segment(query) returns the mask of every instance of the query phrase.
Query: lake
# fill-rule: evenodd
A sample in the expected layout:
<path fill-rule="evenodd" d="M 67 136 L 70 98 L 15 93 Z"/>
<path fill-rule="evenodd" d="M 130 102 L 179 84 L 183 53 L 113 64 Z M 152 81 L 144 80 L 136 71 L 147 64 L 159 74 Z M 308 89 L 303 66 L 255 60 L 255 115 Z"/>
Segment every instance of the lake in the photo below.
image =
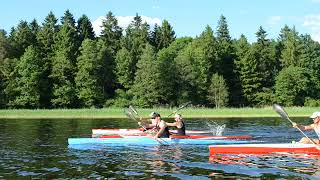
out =
<path fill-rule="evenodd" d="M 52 120 L 48 119 L 36 120 L 11 120 L 0 120 L 0 179 L 102 179 L 106 178 L 111 179 L 218 179 L 226 178 L 235 179 L 313 179 L 320 178 L 320 158 L 304 156 L 269 155 L 261 156 L 229 156 L 219 159 L 209 159 L 208 145 L 145 146 L 132 146 L 104 147 L 93 149 L 76 149 L 68 147 L 67 139 L 71 137 L 91 137 L 91 128 L 138 128 L 135 121 L 125 119 L 85 120 Z M 303 135 L 297 130 L 291 127 L 290 123 L 279 118 L 258 118 L 244 119 L 233 118 L 231 119 L 186 119 L 187 128 L 194 130 L 208 130 L 214 126 L 226 125 L 222 135 L 251 135 L 255 141 L 263 141 L 267 143 L 286 143 L 299 140 Z M 292 119 L 303 124 L 311 123 L 311 119 Z M 312 137 L 316 137 L 314 131 L 305 133 Z"/>

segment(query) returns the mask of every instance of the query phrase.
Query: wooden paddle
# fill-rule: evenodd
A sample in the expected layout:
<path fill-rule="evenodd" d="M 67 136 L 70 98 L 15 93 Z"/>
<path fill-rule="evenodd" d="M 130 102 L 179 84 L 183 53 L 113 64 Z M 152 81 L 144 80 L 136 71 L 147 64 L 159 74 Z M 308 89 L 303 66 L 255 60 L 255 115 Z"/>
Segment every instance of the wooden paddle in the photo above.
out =
<path fill-rule="evenodd" d="M 285 110 L 279 105 L 277 104 L 275 104 L 274 103 L 273 108 L 282 118 L 287 120 L 291 122 L 293 125 L 294 123 L 289 117 Z M 296 128 L 311 142 L 315 145 L 316 145 L 317 149 L 318 148 L 320 147 L 311 139 L 298 127 Z"/>

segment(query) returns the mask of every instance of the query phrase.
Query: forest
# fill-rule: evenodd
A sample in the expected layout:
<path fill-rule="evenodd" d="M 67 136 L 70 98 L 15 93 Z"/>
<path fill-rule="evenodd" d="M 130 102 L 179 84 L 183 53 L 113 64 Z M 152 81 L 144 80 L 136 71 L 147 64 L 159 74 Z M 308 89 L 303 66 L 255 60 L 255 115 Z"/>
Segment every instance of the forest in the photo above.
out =
<path fill-rule="evenodd" d="M 219 108 L 224 107 L 260 107 L 269 106 L 275 103 L 287 106 L 320 106 L 320 44 L 312 39 L 309 34 L 301 34 L 293 27 L 286 25 L 280 30 L 277 39 L 268 39 L 268 34 L 261 26 L 257 28 L 255 42 L 249 43 L 245 35 L 235 38 L 231 37 L 226 17 L 222 15 L 217 20 L 217 27 L 212 28 L 208 24 L 201 34 L 194 37 L 177 37 L 171 24 L 166 20 L 152 28 L 137 14 L 127 28 L 121 28 L 113 12 L 107 12 L 103 21 L 101 34 L 96 36 L 89 18 L 83 14 L 77 21 L 70 11 L 66 10 L 63 16 L 58 19 L 51 11 L 40 25 L 36 19 L 30 22 L 22 20 L 8 32 L 0 28 L 0 109 L 35 109 L 124 107 L 130 105 L 146 108 L 153 107 L 171 107 L 191 101 L 194 106 Z"/>

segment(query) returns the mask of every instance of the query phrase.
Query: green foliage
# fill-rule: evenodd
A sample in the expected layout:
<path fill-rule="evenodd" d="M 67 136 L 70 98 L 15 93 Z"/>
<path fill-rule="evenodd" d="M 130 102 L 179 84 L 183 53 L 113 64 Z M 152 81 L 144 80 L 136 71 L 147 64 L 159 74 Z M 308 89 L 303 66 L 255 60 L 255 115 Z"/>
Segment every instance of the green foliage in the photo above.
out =
<path fill-rule="evenodd" d="M 93 107 L 97 105 L 101 105 L 105 98 L 104 90 L 103 86 L 104 80 L 103 82 L 104 75 L 103 77 L 104 71 L 103 73 L 104 64 L 106 57 L 106 53 L 101 51 L 106 51 L 102 43 L 98 43 L 93 40 L 87 39 L 84 40 L 80 49 L 81 55 L 77 59 L 77 68 L 78 70 L 76 74 L 75 80 L 77 91 L 77 95 L 83 107 Z"/>
<path fill-rule="evenodd" d="M 77 42 L 76 37 L 76 33 L 75 29 L 68 22 L 71 20 L 66 20 L 64 24 L 57 35 L 55 41 L 55 48 L 53 60 L 52 65 L 52 72 L 50 76 L 53 81 L 53 97 L 51 101 L 53 106 L 66 108 L 67 107 L 75 107 L 76 98 L 74 78 L 75 75 L 76 57 L 78 47 L 75 42 Z"/>
<path fill-rule="evenodd" d="M 159 91 L 161 91 L 162 86 L 163 85 L 159 83 L 160 73 L 159 66 L 159 62 L 156 61 L 155 53 L 151 46 L 147 45 L 143 52 L 140 59 L 137 64 L 137 70 L 135 80 L 133 85 L 131 89 L 131 91 L 133 95 L 133 103 L 141 107 L 151 107 L 155 104 L 161 99 L 161 95 Z"/>
<path fill-rule="evenodd" d="M 117 77 L 117 81 L 120 85 L 126 89 L 129 89 L 133 83 L 134 72 L 133 70 L 135 65 L 133 62 L 132 57 L 130 53 L 127 49 L 123 48 L 124 49 L 119 50 L 116 57 L 116 67 L 115 72 Z"/>
<path fill-rule="evenodd" d="M 110 48 L 110 51 L 113 57 L 117 56 L 116 55 L 116 54 L 120 48 L 120 40 L 122 36 L 122 28 L 119 27 L 117 19 L 115 18 L 111 11 L 109 11 L 106 16 L 104 20 L 103 18 L 102 25 L 102 29 L 101 36 L 100 36 L 108 47 Z"/>
<path fill-rule="evenodd" d="M 235 65 L 234 63 L 235 59 L 235 51 L 231 38 L 229 31 L 228 26 L 226 19 L 222 14 L 218 22 L 217 33 L 217 43 L 218 41 L 217 50 L 219 62 L 218 65 L 218 73 L 222 75 L 224 78 L 227 84 L 229 91 L 230 96 L 230 100 L 229 101 L 230 105 L 234 106 L 242 100 L 239 100 L 239 99 L 241 92 L 238 91 L 242 88 L 239 87 L 240 83 L 238 83 L 238 77 L 236 77 L 236 75 L 234 71 Z"/>
<path fill-rule="evenodd" d="M 222 15 L 218 21 L 218 25 L 214 34 L 210 26 L 206 27 L 202 33 L 194 38 L 188 37 L 176 38 L 172 26 L 165 19 L 160 26 L 156 25 L 152 31 L 149 30 L 149 24 L 143 22 L 141 16 L 136 15 L 123 34 L 116 18 L 111 12 L 107 13 L 102 25 L 102 35 L 95 40 L 91 22 L 85 14 L 76 21 L 68 9 L 59 22 L 51 11 L 40 26 L 35 18 L 32 22 L 20 21 L 17 26 L 12 28 L 8 36 L 4 30 L 0 30 L 0 108 L 62 108 L 114 106 L 124 107 L 132 103 L 143 107 L 168 106 L 175 106 L 187 101 L 203 106 L 207 105 L 240 107 L 247 106 L 265 106 L 274 103 L 282 103 L 286 105 L 301 105 L 316 106 L 320 97 L 320 44 L 312 39 L 308 34 L 300 35 L 294 27 L 283 26 L 277 40 L 267 38 L 267 33 L 262 27 L 258 27 L 256 42 L 249 43 L 244 35 L 237 39 L 231 39 L 226 18 Z M 227 100 L 222 102 L 216 102 L 216 94 L 214 89 L 218 86 L 222 77 L 227 91 Z M 212 81 L 213 75 L 216 80 Z"/>
<path fill-rule="evenodd" d="M 216 73 L 217 74 L 213 74 L 211 78 L 211 83 L 208 90 L 208 95 L 207 97 L 210 103 L 214 104 L 216 108 L 224 107 L 227 105 L 228 101 L 228 91 L 227 86 L 222 76 L 221 76 Z"/>
<path fill-rule="evenodd" d="M 37 108 L 41 107 L 40 101 L 40 97 L 41 93 L 40 89 L 42 70 L 43 70 L 41 61 L 40 54 L 35 47 L 29 46 L 26 50 L 24 54 L 21 58 L 17 66 L 17 77 L 16 81 L 17 85 L 15 88 L 16 95 L 12 101 L 8 103 L 11 107 L 20 108 Z"/>
<path fill-rule="evenodd" d="M 318 99 L 313 99 L 309 97 L 306 97 L 305 100 L 304 106 L 311 107 L 319 107 L 320 105 L 320 100 Z"/>
<path fill-rule="evenodd" d="M 107 100 L 105 104 L 105 107 L 127 107 L 132 104 L 131 103 L 132 96 L 130 92 L 127 92 L 121 89 L 117 89 L 115 93 L 115 97 L 112 99 Z"/>
<path fill-rule="evenodd" d="M 86 39 L 91 39 L 92 41 L 95 37 L 95 36 L 91 22 L 87 16 L 86 15 L 82 15 L 77 22 L 77 30 L 79 34 L 79 41 L 81 42 Z"/>
<path fill-rule="evenodd" d="M 175 40 L 175 33 L 172 27 L 167 20 L 165 20 L 161 23 L 163 24 L 159 27 L 158 25 L 155 26 L 153 31 L 151 34 L 150 40 L 151 42 L 149 43 L 155 47 L 157 51 L 167 47 Z"/>
<path fill-rule="evenodd" d="M 285 68 L 280 72 L 278 77 L 277 77 L 275 86 L 276 100 L 277 102 L 287 106 L 302 106 L 304 103 L 310 81 L 310 77 L 306 69 L 299 67 L 290 66 L 287 68 Z"/>

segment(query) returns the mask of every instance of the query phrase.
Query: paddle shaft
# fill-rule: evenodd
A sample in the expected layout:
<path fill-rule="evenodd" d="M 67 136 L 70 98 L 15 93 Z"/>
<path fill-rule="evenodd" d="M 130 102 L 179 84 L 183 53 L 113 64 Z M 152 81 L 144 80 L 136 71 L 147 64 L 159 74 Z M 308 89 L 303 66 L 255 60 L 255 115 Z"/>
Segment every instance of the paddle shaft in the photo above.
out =
<path fill-rule="evenodd" d="M 291 120 L 286 112 L 280 105 L 274 104 L 273 107 L 276 112 L 284 119 L 286 119 L 293 124 L 295 123 Z M 310 138 L 297 126 L 296 128 L 311 142 L 315 145 L 318 146 L 314 141 Z"/>
<path fill-rule="evenodd" d="M 130 105 L 129 107 L 139 118 L 140 120 L 141 118 L 137 111 L 134 107 Z M 148 131 L 145 126 L 144 127 L 141 123 L 140 125 L 138 120 L 134 118 L 138 123 L 139 127 L 140 126 L 148 133 L 152 135 L 150 132 L 148 132 Z M 159 140 L 161 139 L 155 138 L 156 142 L 157 141 L 162 145 L 164 145 L 164 143 Z"/>
<path fill-rule="evenodd" d="M 168 115 L 167 117 L 169 117 L 173 114 L 175 114 L 175 113 L 189 105 L 191 102 L 190 101 L 181 106 L 175 111 Z"/>

